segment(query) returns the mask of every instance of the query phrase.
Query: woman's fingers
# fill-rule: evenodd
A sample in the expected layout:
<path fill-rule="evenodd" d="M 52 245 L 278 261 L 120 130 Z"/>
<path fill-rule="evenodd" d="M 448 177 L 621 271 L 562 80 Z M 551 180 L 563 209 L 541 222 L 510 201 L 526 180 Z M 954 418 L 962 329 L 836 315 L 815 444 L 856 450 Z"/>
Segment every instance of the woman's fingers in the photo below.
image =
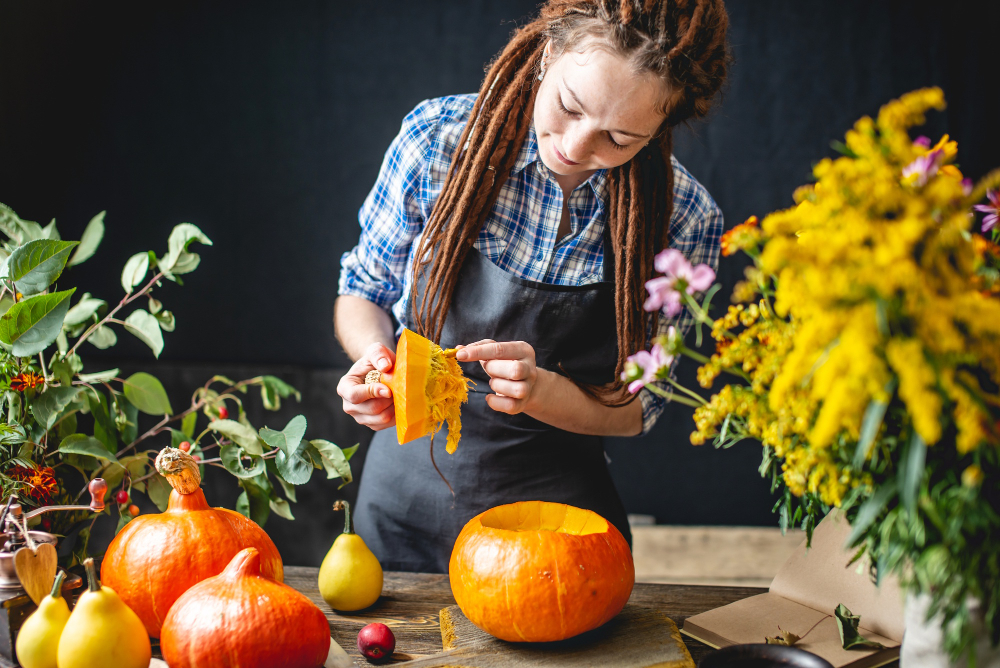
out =
<path fill-rule="evenodd" d="M 486 402 L 490 408 L 498 412 L 514 415 L 521 412 L 521 402 L 511 398 L 494 394 L 490 394 L 485 396 Z"/>
<path fill-rule="evenodd" d="M 534 361 L 534 349 L 527 343 L 522 341 L 506 342 L 484 341 L 466 346 L 457 352 L 456 359 L 461 362 L 497 360 L 516 360 L 530 357 L 532 365 Z"/>
<path fill-rule="evenodd" d="M 492 378 L 502 378 L 515 381 L 529 380 L 533 367 L 524 360 L 490 360 L 482 363 L 484 369 Z"/>
<path fill-rule="evenodd" d="M 527 398 L 531 392 L 531 387 L 528 383 L 524 382 L 509 380 L 493 377 L 490 381 L 490 388 L 497 394 L 512 398 L 516 400 L 522 400 Z"/>

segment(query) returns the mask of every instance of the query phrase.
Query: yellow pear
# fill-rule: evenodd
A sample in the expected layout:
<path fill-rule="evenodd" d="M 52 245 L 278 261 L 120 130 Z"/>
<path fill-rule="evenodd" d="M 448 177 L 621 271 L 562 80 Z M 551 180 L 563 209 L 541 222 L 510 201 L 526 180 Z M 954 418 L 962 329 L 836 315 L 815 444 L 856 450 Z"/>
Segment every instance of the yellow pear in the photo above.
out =
<path fill-rule="evenodd" d="M 151 657 L 151 646 L 145 627 L 139 618 L 119 597 L 112 589 L 99 585 L 93 560 L 88 558 L 84 563 L 87 572 L 89 588 L 80 597 L 65 626 L 58 648 L 58 668 L 148 668 Z"/>
<path fill-rule="evenodd" d="M 354 611 L 369 607 L 375 603 L 381 594 L 383 582 L 383 571 L 377 559 L 364 542 L 362 538 L 352 531 L 351 526 L 349 504 L 345 501 L 338 501 L 334 506 L 335 511 L 343 507 L 345 511 L 345 528 L 343 533 L 336 538 L 330 550 L 322 562 L 319 573 L 319 590 L 323 598 L 334 610 L 347 611 Z"/>
<path fill-rule="evenodd" d="M 23 668 L 57 668 L 57 649 L 60 637 L 70 615 L 70 611 L 66 601 L 60 594 L 65 575 L 65 571 L 60 571 L 55 578 L 50 595 L 43 598 L 38 607 L 25 621 L 18 632 L 16 643 L 16 653 L 18 661 Z"/>

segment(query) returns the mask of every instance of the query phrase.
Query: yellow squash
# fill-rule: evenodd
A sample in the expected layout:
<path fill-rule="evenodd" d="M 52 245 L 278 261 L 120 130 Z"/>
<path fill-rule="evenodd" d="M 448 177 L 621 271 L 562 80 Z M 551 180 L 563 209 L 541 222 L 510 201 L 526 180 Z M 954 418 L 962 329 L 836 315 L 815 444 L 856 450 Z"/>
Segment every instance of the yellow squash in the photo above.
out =
<path fill-rule="evenodd" d="M 37 610 L 26 619 L 18 633 L 16 644 L 16 655 L 22 668 L 57 668 L 57 650 L 60 637 L 71 613 L 66 601 L 60 594 L 65 575 L 65 571 L 60 571 L 56 576 L 50 595 L 45 597 L 40 603 Z"/>
<path fill-rule="evenodd" d="M 349 503 L 338 501 L 333 508 L 337 509 L 342 506 L 345 510 L 345 528 L 343 533 L 337 537 L 321 565 L 318 584 L 321 595 L 332 609 L 342 611 L 354 611 L 369 607 L 377 601 L 382 591 L 383 579 L 383 571 L 377 559 L 364 542 L 362 538 L 351 530 Z"/>
<path fill-rule="evenodd" d="M 58 668 L 148 668 L 151 658 L 151 646 L 145 627 L 139 617 L 118 596 L 111 588 L 101 586 L 98 580 L 93 560 L 88 558 L 84 563 L 87 572 L 89 588 L 80 597 L 65 626 L 58 648 Z"/>

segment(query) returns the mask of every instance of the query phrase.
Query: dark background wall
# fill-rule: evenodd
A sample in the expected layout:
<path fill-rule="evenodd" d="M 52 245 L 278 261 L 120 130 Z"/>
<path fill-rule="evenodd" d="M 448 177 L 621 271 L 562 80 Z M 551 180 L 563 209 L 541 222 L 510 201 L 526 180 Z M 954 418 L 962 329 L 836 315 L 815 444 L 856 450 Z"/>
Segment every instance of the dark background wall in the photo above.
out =
<path fill-rule="evenodd" d="M 179 320 L 159 362 L 125 333 L 112 351 L 85 350 L 89 371 L 114 366 L 149 370 L 164 380 L 177 404 L 215 371 L 244 377 L 265 371 L 278 373 L 305 392 L 303 404 L 284 408 L 281 416 L 254 415 L 255 423 L 279 427 L 298 410 L 310 419 L 309 437 L 325 437 L 346 446 L 371 436 L 344 417 L 334 389 L 348 362 L 334 340 L 331 317 L 341 254 L 357 242 L 356 212 L 375 179 L 383 154 L 405 114 L 423 98 L 477 90 L 485 64 L 535 9 L 536 0 L 438 0 L 361 3 L 258 0 L 154 3 L 0 0 L 0 199 L 29 220 L 58 219 L 64 238 L 77 238 L 92 214 L 107 209 L 107 236 L 96 257 L 72 271 L 71 283 L 108 300 L 118 299 L 120 267 L 134 251 L 164 249 L 171 226 L 184 220 L 197 224 L 216 242 L 183 287 L 169 285 L 157 293 Z M 726 216 L 727 226 L 790 204 L 792 191 L 856 118 L 909 89 L 942 85 L 951 106 L 930 119 L 927 135 L 949 132 L 959 140 L 963 171 L 976 178 L 1000 162 L 1000 133 L 995 102 L 995 26 L 1000 24 L 998 2 L 971 14 L 972 5 L 904 2 L 733 0 L 729 4 L 734 65 L 722 102 L 707 121 L 679 131 L 676 155 L 712 192 Z M 756 476 L 760 446 L 747 441 L 726 452 L 689 445 L 690 409 L 670 406 L 652 434 L 642 438 L 608 440 L 611 469 L 630 512 L 654 515 L 661 524 L 774 524 L 767 484 Z M 343 490 L 316 478 L 301 493 L 294 523 L 274 517 L 267 525 L 290 563 L 318 563 L 336 530 L 327 505 L 340 494 L 353 498 L 356 484 Z M 211 502 L 232 507 L 238 491 L 233 480 L 221 473 L 208 481 Z M 728 292 L 745 265 L 729 257 L 718 272 Z M 684 363 L 681 379 L 694 387 L 694 365 Z M 354 468 L 363 469 L 363 447 Z"/>

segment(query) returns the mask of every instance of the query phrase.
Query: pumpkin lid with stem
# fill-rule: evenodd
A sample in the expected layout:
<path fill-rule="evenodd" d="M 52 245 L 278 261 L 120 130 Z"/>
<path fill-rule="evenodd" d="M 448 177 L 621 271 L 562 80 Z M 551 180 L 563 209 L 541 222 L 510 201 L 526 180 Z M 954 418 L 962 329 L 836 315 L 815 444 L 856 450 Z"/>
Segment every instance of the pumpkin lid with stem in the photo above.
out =
<path fill-rule="evenodd" d="M 354 533 L 351 526 L 350 503 L 345 500 L 337 500 L 333 505 L 333 510 L 338 511 L 343 509 L 345 512 L 345 525 L 343 534 L 351 535 Z"/>
<path fill-rule="evenodd" d="M 198 464 L 191 455 L 178 448 L 168 446 L 162 449 L 155 459 L 155 467 L 158 472 L 165 477 L 174 490 L 183 495 L 191 494 L 200 489 L 201 481 L 201 474 Z"/>

